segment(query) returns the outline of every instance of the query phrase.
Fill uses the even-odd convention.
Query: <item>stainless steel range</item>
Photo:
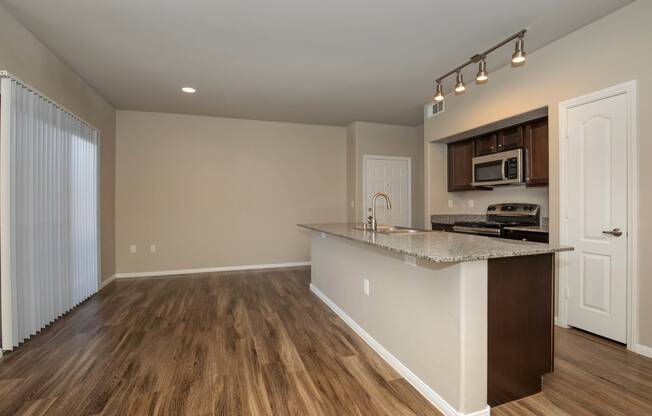
[[[505,237],[505,227],[512,226],[517,226],[540,225],[540,206],[536,204],[512,203],[505,203],[491,205],[487,208],[486,215],[486,221],[474,222],[455,222],[453,229],[454,232],[462,233],[500,237]]]

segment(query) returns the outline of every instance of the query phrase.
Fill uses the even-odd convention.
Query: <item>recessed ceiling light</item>
[[[186,93],[192,94],[196,92],[196,89],[191,87],[184,87],[183,86],[182,91]]]

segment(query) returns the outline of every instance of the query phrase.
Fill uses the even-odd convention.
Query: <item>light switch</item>
[[[370,292],[370,285],[369,280],[365,278],[364,280],[363,278],[363,291],[365,295],[369,296]]]
[[[475,200],[471,199],[469,200],[468,201],[468,206],[470,207],[474,207],[474,201]]]
[[[453,200],[449,199],[448,202],[448,207],[451,208],[453,207]]]
[[[151,253],[155,253],[157,249],[156,245],[155,244],[151,244],[150,247],[150,251]]]
[[[130,252],[131,254],[135,254],[137,252],[137,248],[136,245],[130,245]]]

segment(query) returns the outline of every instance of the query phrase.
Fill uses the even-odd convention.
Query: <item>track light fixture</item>
[[[466,88],[465,84],[463,80],[463,76],[461,72],[459,71],[458,70],[456,77],[456,82],[454,90],[456,94],[462,94],[465,92]]]
[[[444,100],[442,81],[453,74],[456,74],[456,82],[454,88],[455,94],[459,95],[465,93],[466,86],[463,80],[462,70],[469,65],[477,63],[479,67],[475,79],[478,84],[486,83],[488,79],[488,73],[486,65],[486,57],[492,52],[510,42],[516,39],[515,50],[512,56],[512,61],[513,66],[519,66],[525,63],[526,59],[526,53],[524,49],[524,37],[527,31],[525,28],[480,54],[474,55],[466,62],[436,79],[436,91],[434,97],[434,101],[439,102]]]
[[[434,97],[434,101],[438,102],[444,100],[443,89],[443,88],[440,81],[437,82],[436,93]]]
[[[516,65],[520,65],[524,63],[526,59],[526,53],[524,50],[524,41],[522,35],[521,37],[520,35],[515,44],[515,51],[512,56],[512,63]]]
[[[486,62],[485,58],[481,58],[483,59],[479,62],[479,68],[478,72],[476,76],[476,82],[480,84],[486,82],[488,79],[488,73],[486,69]]]

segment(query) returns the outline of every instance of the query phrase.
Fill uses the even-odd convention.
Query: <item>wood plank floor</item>
[[[331,415],[335,416],[362,415],[441,415],[308,290],[309,268],[223,273],[170,278],[126,279],[111,285],[16,350],[0,358],[0,415],[275,415]],[[652,415],[652,361],[627,352],[622,347],[576,331],[557,331],[556,373],[545,377],[544,392],[491,410],[494,415]]]
[[[581,331],[556,328],[555,341],[555,372],[544,376],[543,389],[541,393],[513,402],[492,409],[492,416],[531,416],[538,415],[583,416],[600,416],[604,415],[635,416],[652,415],[652,360],[626,350],[624,346]]]
[[[13,352],[0,359],[0,415],[225,415],[301,415],[385,415],[389,416],[440,415],[433,407],[389,367],[358,337],[308,290],[309,268],[268,271],[238,272],[181,277],[118,280]]]

